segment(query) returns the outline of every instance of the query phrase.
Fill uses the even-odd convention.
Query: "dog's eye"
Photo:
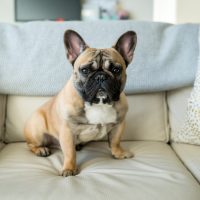
[[[81,72],[85,75],[89,74],[90,73],[90,69],[88,68],[85,68],[81,69]]]
[[[120,67],[116,67],[116,66],[112,68],[112,73],[117,74],[121,73],[121,68]]]

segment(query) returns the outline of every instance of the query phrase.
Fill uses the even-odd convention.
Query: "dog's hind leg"
[[[46,157],[50,155],[51,153],[50,149],[48,148],[44,142],[45,131],[46,127],[45,128],[44,118],[39,114],[41,113],[35,113],[25,126],[24,131],[24,135],[27,142],[27,144],[31,151],[38,156]]]

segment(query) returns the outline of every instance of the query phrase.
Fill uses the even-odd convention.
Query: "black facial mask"
[[[114,78],[110,76],[106,73],[101,71],[98,71],[92,75],[85,83],[79,84],[79,87],[77,88],[82,97],[86,102],[93,103],[99,103],[100,99],[98,98],[97,97],[97,93],[100,91],[98,90],[102,90],[106,93],[107,97],[103,99],[103,103],[109,103],[113,101],[117,101],[119,100],[121,84],[121,81]]]

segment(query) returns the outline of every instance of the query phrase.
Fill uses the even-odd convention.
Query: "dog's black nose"
[[[105,74],[98,74],[95,78],[95,80],[99,83],[100,83],[104,82],[107,78]]]

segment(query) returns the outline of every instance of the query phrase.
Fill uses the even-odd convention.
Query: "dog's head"
[[[119,100],[120,94],[123,90],[126,82],[126,69],[128,65],[132,60],[136,44],[137,39],[135,31],[129,31],[125,33],[118,39],[116,44],[111,48],[102,49],[90,48],[85,42],[81,36],[76,32],[72,30],[67,30],[64,35],[64,41],[67,52],[67,56],[68,60],[72,63],[73,67],[73,78],[75,87],[84,100],[85,101],[91,103],[98,103],[101,101],[104,103],[109,103]]]

